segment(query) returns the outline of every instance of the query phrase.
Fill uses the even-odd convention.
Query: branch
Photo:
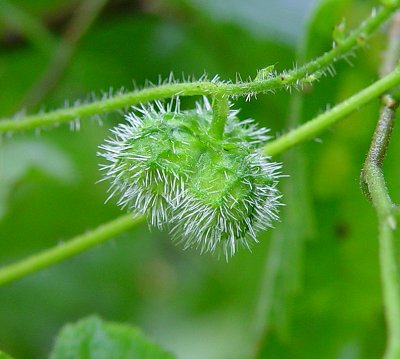
[[[117,235],[126,231],[132,228],[143,221],[144,217],[138,217],[132,218],[132,214],[128,214],[122,216],[107,223],[101,225],[95,229],[86,233],[75,237],[66,242],[22,260],[13,264],[0,268],[0,286],[12,282],[60,262],[80,253],[90,248],[113,238]]]
[[[395,70],[385,77],[377,81],[368,87],[324,113],[307,122],[303,125],[285,134],[264,146],[264,153],[270,156],[274,156],[304,141],[314,138],[321,132],[334,124],[362,106],[375,99],[392,88],[400,84],[400,68],[396,68]]]
[[[374,135],[369,152],[362,171],[362,179],[365,183],[368,192],[368,196],[376,210],[379,224],[379,233],[381,276],[383,288],[383,296],[385,315],[388,333],[388,342],[384,359],[396,359],[400,358],[400,280],[394,238],[394,231],[396,228],[396,220],[394,214],[394,208],[388,193],[381,167],[390,138],[395,117],[395,109],[398,105],[397,101],[390,100],[383,108]]]
[[[70,108],[57,110],[44,114],[26,116],[19,119],[5,119],[0,122],[0,134],[10,131],[19,131],[57,124],[100,114],[145,102],[177,96],[209,95],[216,96],[220,95],[231,96],[249,96],[288,87],[292,85],[300,85],[305,82],[311,82],[318,79],[322,70],[338,60],[365,41],[367,37],[371,34],[383,23],[387,20],[400,4],[397,0],[394,6],[381,7],[378,11],[374,12],[371,16],[332,49],[316,59],[301,67],[279,74],[271,74],[269,70],[267,76],[258,76],[253,81],[238,83],[228,83],[212,81],[202,81],[186,83],[167,84],[119,95],[112,98]]]
[[[383,104],[381,112],[361,175],[361,187],[364,193],[374,206],[377,215],[379,226],[379,235],[381,276],[385,317],[387,326],[387,344],[383,359],[400,359],[400,276],[394,234],[396,227],[396,208],[390,199],[382,170],[382,166],[390,140],[399,102],[393,99],[391,95],[385,95],[382,100]],[[396,14],[393,20],[389,37],[388,49],[381,70],[382,75],[393,69],[398,61],[400,56],[400,14]]]

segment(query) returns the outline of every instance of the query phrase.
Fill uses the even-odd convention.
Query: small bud
[[[346,37],[346,20],[344,17],[341,22],[337,25],[335,27],[332,34],[334,41],[338,44],[340,44]]]
[[[362,33],[357,36],[357,45],[360,47],[362,47],[366,45],[367,40],[367,36],[364,34]]]
[[[270,65],[265,68],[258,70],[255,79],[255,81],[263,81],[269,79],[272,75],[274,71],[275,66],[274,65]]]

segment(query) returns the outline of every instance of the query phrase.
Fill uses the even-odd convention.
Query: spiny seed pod
[[[217,153],[210,151],[204,152],[200,157],[195,171],[187,184],[187,192],[183,203],[175,213],[173,233],[178,235],[185,247],[195,246],[200,248],[202,252],[214,251],[220,248],[226,257],[233,256],[238,247],[250,248],[252,242],[257,242],[256,234],[260,231],[270,227],[272,221],[278,219],[277,212],[280,195],[276,187],[280,166],[275,163],[270,162],[258,152],[252,153],[246,148],[234,148]]]
[[[171,233],[186,247],[195,246],[204,251],[213,251],[221,248],[226,257],[233,255],[239,246],[249,248],[256,239],[257,232],[271,226],[272,221],[276,219],[280,195],[276,188],[280,166],[269,161],[258,149],[268,138],[266,129],[257,127],[252,120],[240,121],[237,117],[238,111],[230,111],[225,126],[224,133],[221,139],[214,138],[209,132],[213,116],[211,107],[207,99],[196,105],[196,110],[180,111],[178,98],[174,107],[171,102],[166,108],[157,100],[154,105],[134,109],[134,112],[126,116],[128,123],[118,125],[113,131],[114,137],[101,147],[105,152],[100,154],[110,162],[102,167],[106,171],[104,179],[111,179],[110,196],[119,195],[118,204],[134,212],[148,215],[151,224],[159,227],[170,223]]]
[[[111,131],[116,136],[107,140],[105,145],[100,146],[105,152],[99,154],[111,163],[101,166],[106,172],[104,179],[111,179],[110,196],[119,195],[118,206],[125,207],[134,212],[148,215],[151,224],[160,228],[171,219],[170,212],[179,202],[185,192],[183,179],[189,176],[192,163],[197,159],[196,149],[200,145],[197,138],[192,134],[186,117],[179,114],[179,103],[177,100],[175,110],[171,111],[172,103],[165,109],[160,102],[156,102],[157,110],[152,106],[134,109],[143,116],[139,117],[134,111],[126,116],[127,124],[120,124]]]

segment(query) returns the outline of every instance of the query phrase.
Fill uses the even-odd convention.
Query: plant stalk
[[[264,153],[270,156],[274,156],[304,141],[314,138],[323,131],[372,100],[387,92],[394,87],[400,84],[400,69],[398,66],[394,71],[348,99],[337,105],[330,110],[322,114],[307,122],[303,125],[283,135],[277,139],[269,143],[264,146]]]
[[[293,85],[300,86],[305,82],[309,83],[319,78],[323,73],[325,69],[343,57],[365,41],[378,27],[388,19],[399,6],[399,0],[392,6],[384,6],[375,12],[356,29],[350,33],[347,37],[334,46],[330,51],[300,67],[262,79],[257,78],[253,81],[234,83],[228,83],[213,81],[201,81],[189,83],[177,83],[167,84],[128,93],[82,105],[41,114],[24,116],[18,119],[4,119],[0,121],[0,133],[22,131],[52,125],[57,125],[62,123],[105,113],[114,110],[126,108],[130,106],[159,99],[170,98],[176,96],[193,96],[198,95],[219,96],[249,96],[289,87]]]
[[[212,136],[217,139],[222,139],[227,118],[229,114],[229,105],[228,96],[218,95],[213,98],[212,108],[213,112],[213,116],[209,131]]]
[[[400,276],[396,252],[396,248],[394,234],[396,227],[396,219],[394,213],[394,206],[389,196],[386,184],[381,168],[390,138],[394,122],[398,102],[386,96],[384,104],[363,169],[361,178],[364,190],[372,203],[376,211],[379,225],[379,235],[380,259],[384,309],[388,335],[386,351],[385,350],[384,359],[400,359]]]
[[[0,268],[0,286],[12,282],[67,259],[103,242],[113,238],[117,235],[126,231],[132,228],[143,221],[144,217],[138,217],[132,218],[132,214],[126,214],[100,226],[84,234],[79,235],[66,242],[60,244],[52,248],[33,255],[13,264]]]

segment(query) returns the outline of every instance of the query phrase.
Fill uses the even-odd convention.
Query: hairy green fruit
[[[189,176],[192,165],[198,156],[196,153],[201,144],[191,132],[183,116],[174,115],[170,108],[164,109],[158,101],[157,111],[154,107],[136,109],[143,117],[139,117],[134,112],[125,116],[129,124],[121,124],[112,130],[116,138],[107,139],[107,144],[100,147],[106,151],[102,155],[111,163],[103,167],[107,172],[105,178],[112,178],[111,193],[110,197],[119,195],[118,205],[126,207],[131,211],[149,215],[151,224],[160,227],[171,219],[170,209],[178,204],[184,193],[184,183],[183,179]]]
[[[176,224],[174,231],[180,234],[187,248],[192,245],[200,247],[202,251],[215,251],[219,246],[226,256],[233,255],[239,246],[250,248],[251,243],[257,241],[256,234],[259,230],[263,230],[270,226],[272,220],[277,219],[277,209],[280,196],[276,188],[276,180],[278,165],[267,161],[258,153],[254,153],[241,149],[227,150],[218,154],[207,152],[203,153],[198,162],[197,170],[190,179],[184,204],[179,208],[179,212],[175,217]]]
[[[119,195],[118,204],[135,213],[147,214],[150,224],[160,227],[168,223],[174,237],[183,242],[185,248],[192,246],[198,247],[203,251],[214,251],[221,248],[226,257],[233,255],[239,246],[250,248],[251,243],[257,241],[256,236],[257,232],[271,226],[271,222],[276,219],[280,195],[276,187],[280,166],[270,161],[257,150],[268,138],[265,129],[259,129],[251,120],[239,121],[236,111],[230,111],[225,126],[225,130],[221,139],[214,138],[209,131],[213,117],[212,108],[205,98],[202,104],[197,103],[195,110],[181,111],[177,99],[174,108],[171,103],[165,108],[159,101],[147,107],[135,108],[135,112],[126,116],[128,124],[121,124],[112,130],[115,136],[107,141],[101,148],[105,151],[101,154],[110,163],[102,167],[106,172],[104,178],[111,179],[110,196]]]

